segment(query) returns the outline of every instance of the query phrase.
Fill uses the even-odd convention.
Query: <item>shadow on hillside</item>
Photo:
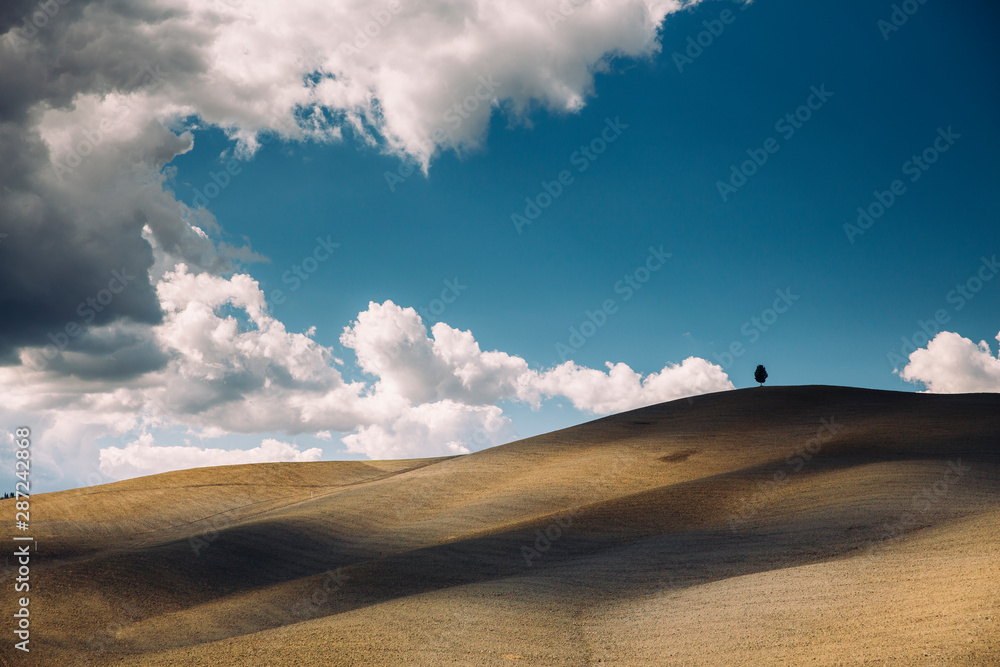
[[[187,608],[231,594],[248,592],[311,577],[304,596],[278,595],[259,624],[237,630],[242,634],[309,619],[337,614],[399,598],[453,587],[510,578],[543,578],[566,583],[560,589],[565,597],[603,595],[621,598],[845,557],[867,542],[885,540],[884,525],[899,518],[898,506],[879,508],[865,524],[845,526],[842,506],[832,505],[808,521],[767,525],[766,532],[749,525],[734,531],[725,522],[735,501],[788,464],[781,461],[634,494],[588,506],[575,513],[566,528],[551,529],[569,516],[563,513],[525,522],[503,532],[392,554],[379,554],[377,549],[346,537],[316,536],[316,524],[291,525],[265,521],[225,529],[197,558],[186,540],[90,563],[80,574],[104,591],[120,590],[123,572],[135,588],[132,594],[171,601],[154,613]],[[804,482],[830,473],[884,461],[941,459],[930,455],[904,459],[873,446],[859,453],[860,443],[833,441],[796,475]],[[953,449],[969,464],[989,466],[995,474],[998,455],[976,446]],[[174,647],[227,637],[224,621],[202,635],[175,637]],[[311,595],[324,588],[324,573],[340,567],[337,584],[320,595],[321,603],[308,602]],[[715,510],[690,511],[690,497],[698,496],[698,506],[713,505]],[[538,536],[547,530],[555,539],[542,551]],[[581,565],[590,576],[579,577]]]

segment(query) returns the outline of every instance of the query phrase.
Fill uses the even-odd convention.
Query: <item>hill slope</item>
[[[5,641],[0,654],[9,664],[152,666],[181,665],[457,665],[968,664],[1000,664],[1000,394],[926,395],[830,387],[769,387],[720,393],[653,406],[460,457],[407,461],[268,464],[188,470],[32,498],[32,516],[39,547],[32,566],[32,651],[29,663]],[[14,613],[10,594],[1,613]]]

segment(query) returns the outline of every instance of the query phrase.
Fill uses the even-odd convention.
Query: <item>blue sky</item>
[[[832,384],[910,391],[981,391],[1000,376],[978,341],[996,343],[1000,282],[990,261],[997,252],[995,188],[999,150],[997,8],[989,3],[909,2],[906,22],[890,30],[895,5],[887,2],[799,3],[763,0],[749,4],[710,0],[665,17],[653,39],[661,49],[652,55],[605,56],[581,105],[555,104],[522,92],[525,82],[484,60],[473,74],[496,79],[495,107],[456,149],[443,144],[424,156],[415,141],[386,139],[389,130],[359,132],[342,122],[338,141],[279,134],[250,156],[235,141],[240,123],[213,120],[208,102],[162,122],[189,143],[155,169],[185,222],[213,217],[221,227],[212,244],[248,245],[266,259],[214,270],[218,276],[251,275],[268,299],[271,314],[291,332],[303,332],[344,362],[338,369],[346,381],[374,382],[339,337],[373,303],[406,306],[473,336],[483,351],[500,350],[542,373],[570,359],[582,368],[604,369],[605,362],[624,363],[643,377],[694,356],[720,366],[735,387],[752,386],[755,365],[767,365],[770,384]],[[358,458],[338,438],[281,428],[214,432],[177,416],[88,435],[95,447],[119,446],[145,434],[159,446],[253,447],[264,438],[322,450],[322,458]],[[544,393],[539,405],[507,395],[494,397],[517,436],[533,435],[603,415],[565,391]],[[518,229],[517,216],[566,170],[560,192],[532,223]],[[614,311],[592,317],[603,324],[576,346],[572,335],[611,299]],[[926,347],[938,329],[955,334],[913,361],[910,352]],[[886,208],[866,230],[854,229],[860,207],[874,212]],[[210,185],[229,163],[233,172],[224,188]],[[461,100],[478,78],[452,89],[450,100]],[[320,238],[339,246],[315,256]],[[908,382],[892,371],[913,362]],[[652,248],[671,256],[647,265]],[[305,267],[307,279],[290,280],[295,267]],[[573,15],[552,30],[573,30]],[[247,317],[231,305],[227,313],[246,323]],[[940,319],[924,337],[919,324]],[[627,290],[626,276],[647,281]],[[386,177],[414,166],[407,178]],[[739,168],[752,174],[731,181]],[[586,146],[602,152],[582,158]]]
[[[530,128],[494,113],[485,148],[464,156],[449,151],[433,162],[427,177],[418,172],[390,189],[384,172],[397,173],[401,161],[348,140],[336,145],[269,143],[209,206],[230,234],[247,236],[272,262],[250,269],[265,291],[290,288],[280,277],[311,252],[317,236],[331,236],[342,248],[274,309],[292,329],[318,328],[317,341],[335,345],[342,328],[373,299],[426,309],[454,277],[468,287],[439,317],[456,328],[472,330],[484,349],[501,349],[543,366],[560,362],[555,346],[610,296],[616,283],[644,261],[650,245],[663,247],[674,256],[573,357],[589,367],[620,360],[645,373],[694,354],[717,362],[733,341],[746,343],[746,352],[725,369],[737,386],[753,386],[753,367],[765,362],[773,383],[847,385],[912,391],[918,388],[894,375],[887,357],[940,308],[950,310],[951,327],[976,340],[994,337],[1000,288],[990,283],[959,313],[946,300],[947,293],[976,273],[982,256],[996,253],[995,157],[1000,150],[995,79],[998,50],[987,20],[969,22],[966,9],[930,2],[886,41],[876,22],[891,15],[891,5],[855,2],[829,6],[761,1],[745,8],[719,1],[670,17],[661,31],[662,52],[650,62],[614,61],[611,73],[597,76],[596,94],[578,114],[532,113]],[[189,202],[231,144],[219,130],[198,133],[194,151],[175,159],[177,193]],[[850,243],[843,226],[899,178],[908,189],[874,226]],[[510,218],[566,168],[575,181],[520,235]],[[716,183],[773,136],[781,148],[724,203]],[[608,117],[629,127],[582,174],[569,161],[573,152],[599,135]],[[912,157],[932,145],[942,127],[962,136],[914,184],[900,169]],[[753,344],[741,327],[773,304],[776,290],[788,288],[800,299],[770,327]],[[679,72],[673,56],[727,8],[734,18],[701,54]],[[805,103],[814,85],[833,94],[791,137],[775,123]],[[578,417],[558,410],[551,420],[534,420],[542,429],[571,422]]]

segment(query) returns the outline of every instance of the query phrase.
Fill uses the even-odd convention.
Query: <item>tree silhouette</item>
[[[758,365],[754,373],[754,378],[762,387],[768,376],[766,369],[763,365]]]

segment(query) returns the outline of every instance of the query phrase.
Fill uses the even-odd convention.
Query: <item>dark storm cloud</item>
[[[161,315],[147,272],[152,262],[152,249],[141,236],[142,223],[133,216],[122,216],[112,212],[87,210],[45,183],[48,175],[38,173],[50,169],[47,150],[39,137],[22,127],[8,123],[0,126],[0,151],[5,159],[0,174],[4,197],[0,202],[0,229],[6,236],[0,245],[0,331],[0,354],[9,354],[11,347],[44,344],[73,322],[81,327],[109,322],[122,317],[149,323],[159,322]],[[130,277],[120,288],[113,271],[126,272]],[[87,299],[108,300],[89,305]]]
[[[175,15],[144,2],[50,2],[43,22],[39,3],[16,0],[0,8],[0,235],[0,291],[0,363],[17,363],[17,348],[51,346],[49,352],[75,349],[89,328],[121,321],[156,325],[163,318],[149,274],[156,255],[142,232],[147,226],[160,250],[187,262],[192,268],[221,272],[233,269],[231,258],[246,260],[255,256],[245,249],[226,247],[223,253],[179,217],[180,205],[162,187],[162,166],[192,146],[191,134],[177,135],[153,121],[127,141],[91,140],[88,161],[76,170],[59,170],[38,128],[47,109],[73,110],[78,96],[134,92],[197,76],[205,67],[196,45],[204,35],[196,30],[173,30],[159,39],[139,27],[159,24]],[[46,358],[48,368],[93,374],[104,366],[114,376],[163,362],[163,356],[127,348],[112,363]],[[96,124],[75,129],[75,136],[99,136]],[[211,231],[215,223],[208,213],[198,221]]]

